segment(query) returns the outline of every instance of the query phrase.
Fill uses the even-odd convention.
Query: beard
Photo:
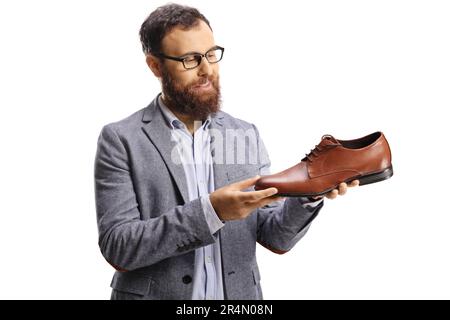
[[[200,81],[184,86],[178,81],[172,77],[166,68],[162,68],[162,86],[166,104],[176,112],[192,117],[195,120],[199,120],[204,121],[211,114],[220,111],[221,97],[219,82],[219,77],[208,77],[208,80],[211,84],[211,89],[206,92],[200,93],[194,89],[195,86],[205,81]]]

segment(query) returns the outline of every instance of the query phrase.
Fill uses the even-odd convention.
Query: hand
[[[222,221],[237,220],[245,218],[254,210],[275,201],[279,201],[283,197],[272,197],[279,191],[274,187],[256,191],[240,191],[254,185],[261,176],[256,176],[254,177],[231,184],[218,189],[210,194],[210,200],[213,207],[218,216]]]
[[[355,187],[359,185],[359,180],[354,180],[349,184],[351,185],[346,185],[348,184],[344,182],[339,184],[338,189],[335,189],[331,191],[326,194],[325,195],[326,198],[331,199],[335,199],[338,195],[342,195],[341,196],[346,194],[348,187]],[[324,196],[320,196],[316,197],[313,197],[313,199],[318,200],[323,198]]]

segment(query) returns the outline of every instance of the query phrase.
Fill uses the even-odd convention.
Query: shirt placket
[[[206,165],[209,165],[204,160],[205,153],[204,146],[204,137],[206,133],[202,125],[194,134],[193,149],[194,162],[198,194],[199,197],[208,195],[208,190],[206,172]],[[213,253],[213,245],[209,245],[202,248],[204,255],[204,267],[206,272],[205,299],[216,299],[215,291],[216,293],[215,274],[214,260]]]

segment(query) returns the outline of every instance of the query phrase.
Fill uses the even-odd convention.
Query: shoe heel
[[[393,167],[391,166],[383,171],[365,176],[363,176],[358,179],[360,183],[359,184],[360,186],[378,182],[388,179],[393,176]]]

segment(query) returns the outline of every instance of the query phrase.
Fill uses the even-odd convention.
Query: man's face
[[[217,112],[220,108],[219,63],[210,64],[204,57],[200,65],[194,69],[186,70],[182,62],[166,59],[162,60],[161,76],[163,91],[166,103],[175,111],[192,117],[196,119],[204,120],[211,112]],[[165,55],[178,57],[192,52],[204,54],[216,45],[213,36],[212,32],[206,23],[200,20],[199,24],[193,28],[186,30],[176,27],[163,38],[161,50]]]

